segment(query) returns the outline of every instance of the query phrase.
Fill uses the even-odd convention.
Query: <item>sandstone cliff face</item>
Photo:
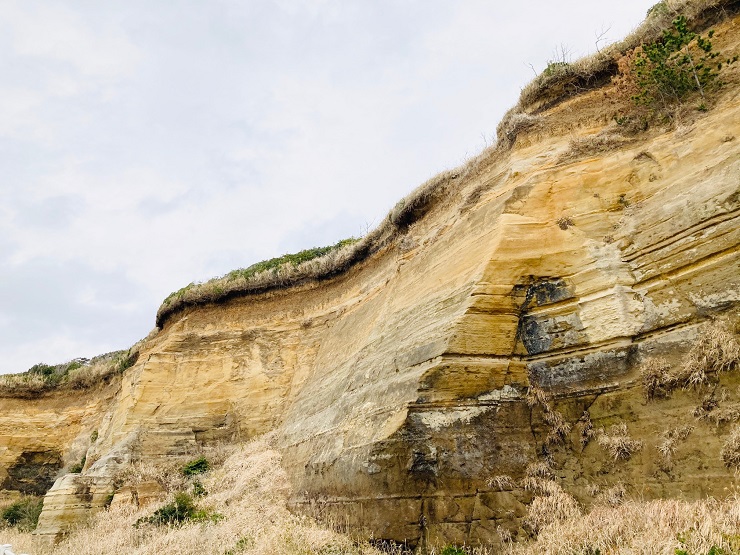
[[[490,482],[494,476],[524,477],[528,464],[546,457],[566,488],[587,504],[589,485],[633,484],[644,497],[726,495],[738,481],[717,456],[727,429],[691,418],[690,410],[702,401],[696,391],[678,391],[668,400],[646,402],[638,379],[639,362],[661,355],[676,361],[701,333],[703,322],[720,315],[736,320],[740,286],[740,94],[730,86],[712,111],[675,130],[645,132],[613,151],[570,156],[571,140],[596,134],[611,124],[602,88],[567,100],[543,113],[545,124],[518,138],[513,150],[492,152],[471,174],[452,181],[450,194],[400,239],[349,271],[333,279],[190,309],[171,317],[162,331],[142,348],[137,364],[126,372],[111,404],[94,395],[68,401],[54,418],[42,410],[45,401],[4,403],[0,423],[0,479],[13,479],[11,468],[40,452],[66,460],[90,429],[99,429],[100,439],[90,447],[85,474],[60,479],[46,498],[40,532],[56,533],[81,511],[104,505],[116,470],[134,458],[148,459],[187,453],[199,443],[247,438],[275,430],[294,489],[292,508],[333,517],[375,537],[417,542],[498,542],[501,528],[518,534],[532,492]],[[595,429],[623,422],[645,445],[628,461],[615,461],[584,434],[586,410]],[[524,402],[529,385],[547,390],[553,405],[574,427],[562,444],[549,442],[548,410]],[[669,468],[655,453],[662,433],[689,421],[700,439],[679,447]],[[718,41],[737,49],[737,18],[718,29]],[[736,375],[724,375],[721,383],[727,403],[739,401]]]

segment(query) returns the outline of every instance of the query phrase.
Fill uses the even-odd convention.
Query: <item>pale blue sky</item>
[[[159,302],[174,289],[283,253],[331,243],[374,227],[396,201],[438,171],[457,165],[492,141],[497,123],[533,75],[530,65],[540,72],[562,44],[576,57],[595,51],[596,36],[604,30],[609,41],[619,40],[641,21],[654,0],[486,1],[464,0],[353,1],[349,0],[145,1],[0,1],[0,373],[22,371],[39,361],[53,363],[127,347],[150,331]]]

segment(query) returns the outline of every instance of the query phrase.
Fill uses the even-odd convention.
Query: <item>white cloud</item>
[[[0,183],[1,328],[16,331],[0,340],[6,363],[0,371],[22,370],[41,360],[51,362],[125,346],[150,331],[158,304],[171,290],[284,252],[333,242],[378,223],[395,201],[434,174],[478,152],[532,73],[527,63],[543,69],[557,44],[566,43],[579,55],[593,49],[596,31],[612,23],[611,39],[618,39],[640,20],[651,1],[631,0],[617,6],[605,0],[529,1],[512,4],[475,0],[426,0],[359,2],[293,0],[207,3],[42,1],[3,2],[0,22],[0,162],[5,173]]]

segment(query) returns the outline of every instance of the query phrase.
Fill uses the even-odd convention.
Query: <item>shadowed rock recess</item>
[[[570,152],[574,141],[616,128],[612,118],[622,106],[613,85],[607,84],[563,98],[537,113],[539,124],[519,133],[513,145],[483,153],[470,167],[444,181],[445,191],[421,218],[409,224],[369,256],[336,276],[184,308],[170,315],[141,348],[137,363],[110,382],[81,392],[58,390],[34,399],[3,398],[0,407],[0,484],[22,491],[34,471],[44,478],[86,456],[83,473],[61,476],[47,494],[37,533],[54,535],[110,501],[116,471],[134,460],[150,460],[192,452],[199,443],[242,440],[273,431],[293,486],[290,509],[331,519],[369,537],[419,544],[499,543],[502,532],[527,533],[522,521],[533,493],[519,486],[529,464],[546,459],[561,486],[587,505],[590,484],[606,487],[620,483],[645,498],[725,496],[740,483],[718,455],[729,429],[691,416],[703,393],[679,388],[667,399],[645,400],[638,367],[657,356],[677,365],[711,320],[722,318],[737,326],[740,293],[740,97],[736,83],[721,89],[713,106],[669,129],[655,127],[628,137],[611,150]],[[589,433],[621,423],[643,446],[627,460],[613,458]],[[668,466],[655,449],[665,431],[689,423],[696,437],[677,448]],[[716,25],[715,41],[724,51],[737,52],[740,21],[733,15]],[[738,371],[720,377],[726,404],[740,401]],[[527,403],[528,388],[543,389],[549,402]],[[552,436],[555,411],[568,425]]]

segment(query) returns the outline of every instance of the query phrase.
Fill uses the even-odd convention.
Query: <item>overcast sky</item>
[[[0,1],[0,373],[22,371],[38,362],[54,363],[128,347],[151,330],[159,303],[173,290],[267,258],[360,235],[378,224],[395,202],[431,176],[460,163],[494,140],[495,128],[504,112],[515,104],[520,90],[564,46],[574,59],[595,50],[596,36],[603,32],[613,42],[635,28],[655,0],[519,0],[422,0],[62,1]]]

